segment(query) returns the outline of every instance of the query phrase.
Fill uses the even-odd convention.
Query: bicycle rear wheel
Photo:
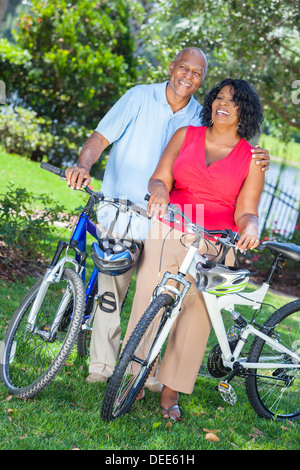
[[[34,329],[28,327],[28,316],[34,301],[41,287],[42,280],[37,282],[24,298],[15,313],[11,321],[1,348],[0,361],[0,376],[12,395],[24,398],[32,397],[42,390],[56,377],[72,349],[81,324],[84,305],[84,287],[81,278],[73,269],[65,268],[59,282],[52,282],[44,296],[37,315]],[[54,317],[57,324],[56,333],[50,338],[49,333],[54,324]],[[62,310],[60,318],[55,317],[60,305],[65,305]]]
[[[282,368],[274,369],[270,369],[260,368],[252,372],[249,369],[249,375],[246,379],[246,389],[249,401],[255,412],[261,417],[268,419],[284,419],[295,420],[300,418],[300,396],[299,392],[300,378],[300,368],[288,368],[283,366]],[[296,300],[285,305],[276,311],[267,321],[263,327],[263,331],[267,334],[272,330],[271,336],[281,344],[300,355],[300,300]],[[297,362],[290,356],[284,355],[273,349],[262,339],[256,338],[253,344],[248,357],[248,362],[254,362],[275,363],[280,362],[290,365]]]
[[[107,387],[102,406],[101,412],[101,416],[105,421],[110,421],[117,417],[124,415],[130,409],[143,386],[155,362],[156,358],[149,363],[150,354],[160,335],[162,329],[168,318],[167,312],[174,301],[172,297],[168,294],[162,294],[155,298],[151,303],[135,328],[126,345],[122,353]]]

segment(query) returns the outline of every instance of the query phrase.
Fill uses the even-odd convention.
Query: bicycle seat
[[[300,246],[297,245],[292,243],[283,243],[272,241],[266,241],[261,243],[262,248],[269,248],[273,253],[277,253],[281,255],[285,258],[289,259],[296,262],[300,262]]]

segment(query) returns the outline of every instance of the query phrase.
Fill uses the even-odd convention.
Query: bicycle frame
[[[69,243],[59,242],[54,256],[49,268],[48,268],[44,277],[39,291],[28,316],[27,329],[34,332],[36,319],[41,303],[50,284],[53,281],[59,282],[62,275],[63,269],[66,263],[70,263],[74,265],[76,271],[81,275],[83,282],[85,282],[85,272],[86,246],[86,237],[88,232],[98,241],[100,233],[95,224],[90,220],[88,215],[82,212],[77,223]],[[54,319],[49,332],[43,334],[44,338],[50,340],[54,335],[59,324],[60,318],[65,311],[67,305],[71,298],[71,293],[67,290],[61,302]],[[86,304],[91,293],[99,272],[94,268],[90,279],[86,288]],[[75,250],[75,259],[65,255],[60,261],[59,259],[63,250],[68,247]]]
[[[242,365],[245,369],[267,368],[272,368],[276,369],[283,366],[282,362],[249,363],[245,358],[238,358],[249,335],[257,336],[261,338],[275,350],[277,350],[281,355],[288,354],[293,360],[292,364],[284,363],[284,368],[300,368],[300,356],[290,350],[279,343],[250,324],[244,328],[233,352],[231,351],[221,312],[222,308],[232,313],[234,310],[234,305],[248,305],[255,309],[259,308],[269,288],[269,284],[264,282],[259,288],[252,292],[243,294],[243,297],[237,294],[229,294],[219,297],[213,294],[203,292],[204,299],[212,325],[221,349],[224,366],[233,369],[238,365]],[[175,297],[174,306],[171,311],[157,343],[151,352],[149,363],[151,364],[155,359],[159,353],[169,332],[179,313],[186,294],[190,287],[191,283],[185,280],[184,276],[188,273],[196,280],[196,266],[198,262],[205,262],[206,259],[198,252],[198,247],[193,244],[189,249],[176,276],[166,272],[162,280],[155,290],[154,295],[158,295],[166,290]],[[177,288],[166,283],[171,279],[180,284],[183,288],[182,292]]]

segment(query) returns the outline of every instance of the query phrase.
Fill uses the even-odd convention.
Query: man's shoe
[[[90,383],[103,382],[107,382],[108,379],[109,378],[101,374],[96,373],[92,373],[86,378],[86,382]]]

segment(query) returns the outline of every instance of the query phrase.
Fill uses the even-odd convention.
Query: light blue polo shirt
[[[95,130],[103,135],[112,145],[101,189],[105,196],[126,198],[143,207],[147,207],[144,198],[148,190],[148,182],[154,171],[166,145],[176,130],[187,125],[200,125],[200,116],[201,106],[192,96],[186,107],[174,113],[167,101],[166,94],[166,87],[168,82],[157,84],[135,86],[124,94],[99,123]],[[139,238],[146,238],[148,227],[145,234],[141,232]],[[104,215],[99,212],[100,221],[104,222]]]

